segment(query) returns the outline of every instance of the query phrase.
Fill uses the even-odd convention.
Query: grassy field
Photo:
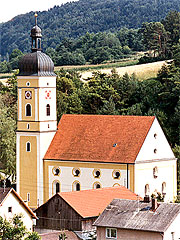
[[[130,75],[135,74],[139,80],[144,80],[150,78],[156,77],[158,72],[163,65],[167,63],[164,61],[158,61],[160,62],[149,63],[145,64],[135,65],[123,67],[116,67],[116,72],[121,76],[122,76],[126,73],[128,73]],[[85,80],[91,77],[94,71],[90,70],[92,71],[85,71],[81,72],[81,79],[84,80]],[[111,74],[112,68],[111,66],[110,68],[106,69],[100,69],[99,71],[102,73]]]
[[[126,58],[126,60],[113,63],[109,63],[96,65],[88,65],[72,66],[57,66],[55,67],[55,71],[59,71],[61,69],[69,70],[73,70],[82,72],[87,71],[99,70],[103,69],[116,68],[126,66],[136,65],[138,62],[138,60],[127,60]]]

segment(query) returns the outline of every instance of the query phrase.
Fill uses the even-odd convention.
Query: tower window
[[[28,123],[27,125],[27,129],[30,129],[30,125]]]
[[[50,105],[48,103],[46,106],[46,115],[49,116],[50,116]]]
[[[29,152],[31,151],[31,146],[30,142],[27,142],[26,145],[26,151]]]
[[[26,107],[26,116],[31,116],[31,104],[27,104]]]

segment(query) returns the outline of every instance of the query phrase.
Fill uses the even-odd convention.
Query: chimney
[[[156,210],[158,206],[157,199],[156,198],[152,198],[152,211],[156,211]]]

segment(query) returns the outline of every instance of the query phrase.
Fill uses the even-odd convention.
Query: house
[[[36,20],[36,24],[31,30],[31,47],[32,51],[21,58],[19,65],[19,74],[17,78],[18,84],[18,110],[17,133],[16,147],[17,175],[17,192],[21,195],[24,200],[28,200],[28,205],[34,208],[41,205],[58,192],[64,192],[109,187],[122,185],[141,196],[150,195],[155,191],[163,194],[166,201],[173,201],[176,196],[177,187],[176,166],[176,159],[156,117],[150,116],[116,116],[94,115],[63,115],[57,127],[56,110],[56,76],[54,72],[54,64],[50,57],[43,53],[41,47],[41,42],[42,34]]]
[[[95,220],[109,203],[115,198],[128,199],[137,199],[137,195],[132,192],[123,186],[117,187],[105,188],[86,190],[70,192],[62,192],[56,194],[45,203],[35,210],[36,214],[38,218],[36,226],[36,231],[40,232],[48,232],[48,230],[59,230],[63,229],[77,231],[90,231],[95,229],[92,225]]]
[[[115,239],[124,240],[129,239],[134,240],[138,239],[139,240],[175,240],[180,238],[180,230],[179,226],[180,218],[180,204],[168,203],[159,203],[154,199],[152,200],[152,204],[139,201],[135,200],[130,200],[114,199],[106,208],[103,212],[98,218],[94,224],[97,228],[97,240],[108,239]]]
[[[33,220],[37,220],[37,217],[36,216],[30,208],[26,205],[22,199],[16,192],[13,188],[0,188],[0,216],[4,218],[4,219],[11,220],[14,215],[18,215],[22,214],[23,217],[22,220],[27,230],[31,232],[33,229],[33,225],[35,225],[35,221]]]

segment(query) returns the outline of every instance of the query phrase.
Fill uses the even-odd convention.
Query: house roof
[[[33,212],[24,202],[23,200],[17,193],[13,188],[0,188],[0,208],[3,204],[3,203],[8,197],[10,193],[14,194],[17,198],[19,200],[20,204],[22,204],[24,208],[28,211],[33,218],[37,219],[36,215]]]
[[[101,162],[124,163],[134,163],[153,122],[156,117],[146,116],[132,116],[98,115],[67,115],[62,116],[58,126],[58,129],[45,155],[44,159],[49,160],[63,160],[65,161],[69,160],[74,161]]]
[[[123,229],[141,230],[146,231],[161,232],[165,232],[172,222],[180,212],[180,204],[168,203],[161,203],[155,211],[151,211],[151,203],[138,202],[137,200],[128,200],[114,199],[98,218],[93,225],[103,227],[111,227]],[[137,209],[139,205],[139,210]]]
[[[62,233],[61,231],[56,231],[58,232],[52,232],[41,234],[40,233],[41,240],[59,240],[59,236],[61,232]],[[79,239],[76,235],[76,234],[71,231],[65,230],[62,232],[65,233],[67,238],[65,239],[70,240],[79,240]]]
[[[70,192],[65,192],[57,193],[55,196],[57,195],[64,199],[81,217],[86,218],[93,217],[97,217],[104,209],[114,198],[129,199],[137,199],[137,195],[129,190],[123,186],[118,186],[116,187],[103,188],[97,189],[85,190]],[[39,207],[40,209],[44,204]]]

